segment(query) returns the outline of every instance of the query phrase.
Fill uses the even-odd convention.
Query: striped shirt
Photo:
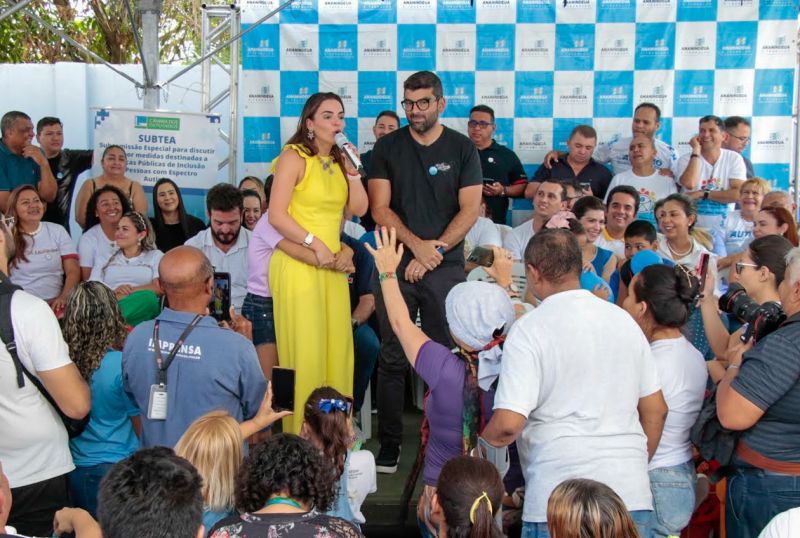
[[[745,353],[740,372],[731,385],[734,390],[765,412],[756,424],[744,433],[742,439],[754,450],[762,455],[779,461],[800,463],[800,313],[795,313],[778,330],[764,338],[752,349]]]

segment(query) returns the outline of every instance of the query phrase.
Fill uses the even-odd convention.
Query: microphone
[[[335,143],[346,156],[351,163],[362,177],[366,175],[362,164],[358,154],[352,149],[346,136],[343,132],[337,132],[335,135]]]

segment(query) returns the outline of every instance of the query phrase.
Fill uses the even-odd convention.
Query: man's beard
[[[211,231],[212,235],[215,240],[221,244],[226,245],[230,245],[236,242],[241,230],[241,226],[232,234],[226,234],[222,235],[217,233],[212,227]]]
[[[416,124],[411,121],[409,123],[410,128],[416,132],[421,135],[425,134],[433,128],[436,124],[438,120],[438,112],[431,117],[425,115],[424,120],[421,124]]]

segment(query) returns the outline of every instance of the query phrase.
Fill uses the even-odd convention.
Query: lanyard
[[[162,359],[160,342],[159,337],[159,320],[155,321],[153,339],[155,351],[155,356],[158,369],[158,384],[162,387],[166,385],[167,377],[167,370],[171,364],[180,348],[188,336],[203,317],[197,314],[180,336],[171,350],[166,359]]]

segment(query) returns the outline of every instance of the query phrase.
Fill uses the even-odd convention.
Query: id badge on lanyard
[[[157,369],[157,382],[150,387],[149,399],[147,411],[147,418],[150,420],[166,420],[168,415],[167,371],[172,362],[188,336],[203,317],[198,314],[190,323],[179,337],[166,359],[162,359],[161,352],[161,343],[159,339],[159,320],[155,322],[153,335],[153,339]]]

